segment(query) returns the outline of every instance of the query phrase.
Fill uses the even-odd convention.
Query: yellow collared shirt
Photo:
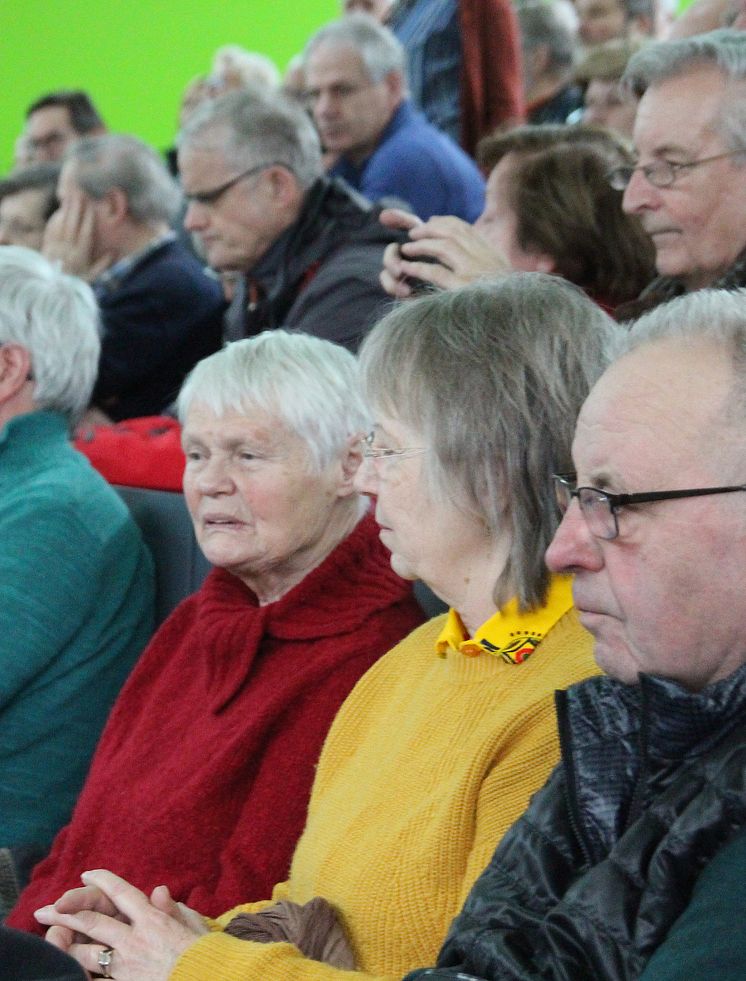
[[[556,622],[573,607],[571,575],[552,575],[546,601],[543,606],[524,612],[519,612],[517,599],[513,598],[487,620],[476,632],[474,638],[470,637],[457,611],[450,609],[443,631],[436,640],[436,653],[441,657],[446,657],[449,650],[471,657],[487,654],[500,657],[509,664],[521,664],[530,656]]]

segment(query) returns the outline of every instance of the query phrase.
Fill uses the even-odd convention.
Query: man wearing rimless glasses
[[[504,838],[452,926],[436,968],[415,972],[407,978],[501,981],[668,981],[692,977],[732,981],[746,977],[746,944],[741,926],[746,900],[746,475],[746,291],[702,290],[659,307],[635,324],[621,353],[597,383],[580,412],[573,447],[575,473],[556,476],[555,487],[563,517],[546,557],[552,572],[573,574],[573,593],[580,620],[594,637],[594,655],[605,673],[557,694],[562,762]]]
[[[622,315],[633,316],[681,293],[706,287],[746,286],[746,117],[742,112],[746,96],[746,31],[720,30],[695,37],[655,43],[641,49],[629,62],[622,82],[641,98],[633,130],[638,166],[614,168],[607,177],[613,188],[624,191],[623,210],[638,216],[655,247],[658,277]]]

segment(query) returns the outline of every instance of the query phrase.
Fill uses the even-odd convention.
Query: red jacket
[[[78,884],[81,871],[106,866],[147,892],[160,882],[169,885],[174,897],[212,916],[240,902],[268,897],[274,884],[286,878],[295,843],[303,828],[314,770],[323,740],[341,702],[368,667],[423,619],[409,586],[394,574],[372,518],[367,516],[321,565],[279,601],[259,608],[251,591],[229,572],[213,570],[200,590],[182,603],[155,635],[115,704],[70,824],[56,838],[50,856],[37,867],[7,924],[25,929],[38,929],[31,912]]]
[[[523,121],[525,112],[523,94],[521,48],[517,18],[510,0],[459,0],[459,20],[462,46],[461,119],[461,146],[473,156],[478,141],[500,125],[517,124]]]

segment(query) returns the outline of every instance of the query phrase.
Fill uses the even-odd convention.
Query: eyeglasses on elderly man
[[[573,499],[577,499],[582,514],[592,534],[604,540],[613,540],[619,535],[618,516],[620,509],[631,505],[635,505],[742,491],[746,491],[746,484],[719,487],[633,493],[613,493],[589,486],[576,487],[576,473],[553,474],[556,497],[560,510],[564,515]]]

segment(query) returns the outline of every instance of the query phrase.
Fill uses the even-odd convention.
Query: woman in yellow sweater
[[[396,572],[425,581],[451,608],[413,633],[366,673],[343,705],[325,742],[304,829],[287,879],[266,903],[234,909],[213,923],[172,902],[161,886],[148,897],[105,870],[83,874],[84,885],[36,914],[40,922],[52,925],[47,939],[71,953],[87,970],[125,981],[367,981],[398,978],[416,966],[432,962],[450,923],[505,830],[521,813],[558,758],[552,692],[594,672],[590,640],[574,618],[569,579],[549,575],[542,559],[557,522],[550,475],[570,467],[570,439],[578,408],[604,364],[617,327],[574,286],[543,274],[529,273],[409,301],[390,312],[371,333],[360,356],[377,427],[364,442],[360,487],[375,499],[376,518]],[[338,968],[303,953],[304,941],[262,943],[233,936],[236,915],[257,912],[285,899],[303,905],[319,895],[333,906],[349,942],[349,956],[334,960]]]

